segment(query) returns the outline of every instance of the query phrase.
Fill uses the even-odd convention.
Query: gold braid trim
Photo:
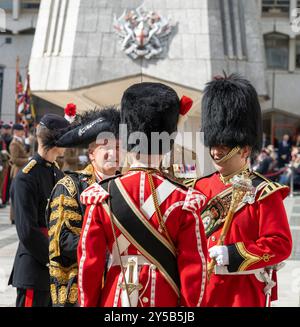
[[[220,178],[223,183],[223,184],[228,185],[226,184],[230,183],[230,180],[236,175],[238,175],[249,172],[249,166],[248,161],[243,167],[229,175],[224,176],[221,174],[220,173]]]
[[[68,191],[70,195],[70,196],[74,198],[77,193],[76,185],[71,177],[67,175],[62,179],[58,181],[57,185],[63,185]]]
[[[56,263],[57,265],[55,266],[51,260],[49,268],[50,276],[56,278],[59,284],[67,284],[72,278],[76,277],[78,273],[78,269],[77,264],[73,264],[72,266],[68,267],[63,267],[60,265]]]
[[[239,152],[242,149],[238,146],[235,147],[229,151],[229,153],[220,159],[218,160],[212,160],[216,162],[214,163],[220,164],[225,162],[232,158],[235,154]]]
[[[78,288],[76,283],[72,284],[72,285],[70,289],[70,291],[68,295],[68,299],[70,303],[75,304],[77,302],[78,298]]]
[[[48,235],[50,238],[53,234],[54,235],[55,232],[57,227],[58,226],[54,225],[48,230]]]
[[[83,169],[75,172],[79,173],[77,174],[89,175],[93,176],[94,174],[94,169],[92,164],[87,165],[84,169]]]
[[[59,304],[63,304],[66,303],[67,297],[67,287],[65,286],[61,286],[58,290],[58,300]]]
[[[257,262],[262,260],[263,259],[259,256],[253,254],[248,251],[247,250],[243,242],[237,242],[235,245],[239,253],[244,259],[244,260],[241,264],[238,269],[238,271],[244,271],[251,265]]]
[[[183,182],[183,183],[187,188],[192,187],[190,188],[194,188],[196,183],[198,180],[197,178],[192,178],[194,179],[185,179]]]
[[[73,211],[69,210],[63,210],[63,213],[64,219],[69,220],[77,221],[81,221],[82,220],[82,216],[79,214]],[[50,221],[52,221],[56,219],[61,218],[61,213],[58,207],[58,210],[53,211],[50,216]],[[65,204],[64,201],[63,204]],[[63,196],[62,194],[61,196]]]
[[[258,199],[258,201],[260,201],[264,199],[278,190],[283,189],[288,189],[288,186],[282,185],[278,183],[274,182],[276,183],[269,182],[262,191]]]
[[[74,198],[67,196],[65,196],[64,203],[64,205],[69,207],[78,208],[78,204],[76,200]],[[50,203],[50,207],[52,208],[58,205],[60,200],[59,197],[57,197]]]
[[[54,304],[58,304],[58,299],[57,295],[56,288],[55,284],[51,284],[50,286],[50,290],[52,302]]]
[[[50,217],[50,221],[53,221],[54,219],[58,219],[57,220],[56,224],[52,227],[51,228],[49,232],[53,233],[53,238],[50,242],[49,247],[50,259],[52,258],[60,255],[59,241],[59,237],[64,217],[64,205],[63,207],[64,200],[64,196],[62,193],[59,197],[59,202],[57,210],[51,213]]]

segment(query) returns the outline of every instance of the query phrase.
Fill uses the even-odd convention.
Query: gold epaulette
[[[57,185],[63,185],[68,191],[71,197],[74,197],[77,193],[77,189],[75,184],[73,180],[70,176],[66,175],[65,177],[58,181]]]
[[[96,178],[95,171],[92,164],[90,164],[87,166],[82,170],[76,171],[79,175],[83,175],[88,177],[88,178],[87,182],[89,186],[90,185],[96,182]]]
[[[84,169],[81,170],[77,170],[76,173],[80,174],[89,175],[93,175],[95,174],[94,169],[92,164],[87,165]]]
[[[192,187],[190,188],[194,188],[196,183],[198,180],[197,178],[188,178],[190,179],[185,179],[183,182],[183,183],[187,188]]]
[[[258,201],[265,199],[267,197],[272,194],[276,191],[280,189],[288,189],[288,187],[284,185],[282,185],[278,183],[269,181],[269,182],[263,189],[259,196]]]
[[[28,174],[33,167],[37,164],[37,161],[33,159],[34,160],[29,161],[27,165],[22,169],[22,171],[24,174]]]

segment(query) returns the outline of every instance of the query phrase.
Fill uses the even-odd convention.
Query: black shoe
[[[15,220],[12,220],[11,223],[13,225],[15,225]]]

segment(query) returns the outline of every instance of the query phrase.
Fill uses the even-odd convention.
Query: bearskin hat
[[[88,111],[81,115],[78,115],[77,121],[78,123],[74,127],[74,128],[66,133],[57,141],[56,146],[61,147],[87,147],[91,143],[97,140],[98,135],[101,133],[112,133],[117,139],[119,136],[120,113],[121,112],[112,106],[110,107],[106,107],[102,109],[96,109]]]
[[[166,132],[170,135],[177,130],[177,126],[180,108],[180,101],[176,92],[169,86],[159,83],[144,82],[130,86],[124,93],[121,102],[121,123],[127,125],[128,136],[127,141],[131,133],[137,132],[144,133],[146,136],[148,141],[147,146],[143,147],[140,143],[140,152],[146,154],[162,154],[165,152],[165,148],[160,141],[159,149],[154,149],[151,146],[151,133],[154,132],[161,133]],[[136,145],[127,143],[127,151],[131,151]]]
[[[262,123],[261,110],[256,90],[249,81],[236,74],[233,74],[227,77],[217,77],[206,85],[202,101],[202,132],[204,132],[204,142],[206,146],[211,147],[219,145],[224,145],[232,148],[238,146],[243,147],[247,145],[252,147],[252,154],[260,151],[262,143]]]

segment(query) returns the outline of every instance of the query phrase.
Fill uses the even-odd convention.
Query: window
[[[0,66],[0,115],[1,117],[2,109],[2,99],[3,83],[3,75],[4,75],[3,71],[4,71],[3,67]]]
[[[21,9],[24,10],[34,10],[39,9],[40,5],[40,0],[22,0],[21,3]]]
[[[288,16],[289,14],[290,4],[290,0],[262,0],[262,11],[263,15],[280,16],[284,15]]]
[[[278,33],[272,33],[264,35],[267,68],[272,69],[281,69],[288,70],[289,46],[289,37],[286,35]]]
[[[296,68],[300,69],[300,38],[299,36],[296,40]]]
[[[12,6],[13,6],[12,2],[14,1],[11,0],[1,0],[0,3],[0,8],[5,10],[6,11],[12,11]]]

